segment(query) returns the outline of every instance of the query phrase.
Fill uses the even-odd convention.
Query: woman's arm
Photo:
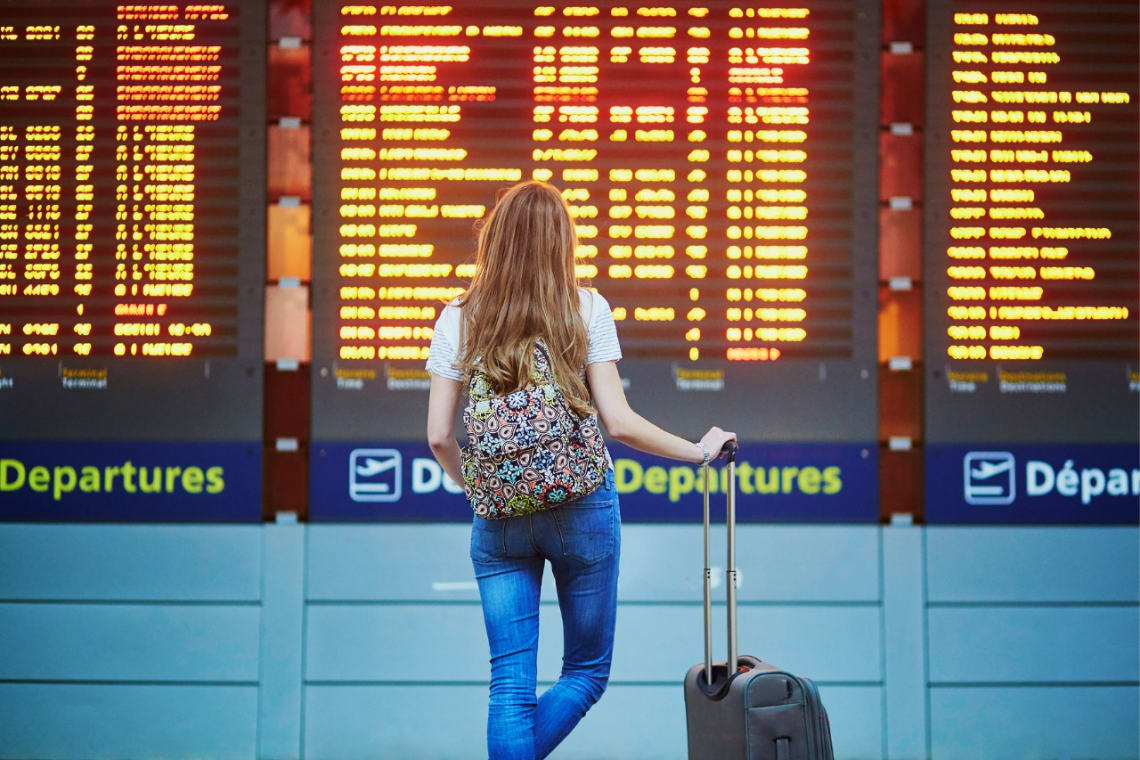
[[[612,438],[641,451],[683,461],[699,463],[703,460],[703,453],[699,445],[668,432],[650,422],[633,410],[627,402],[615,362],[593,362],[586,367],[587,379],[593,400],[602,421]],[[726,440],[736,440],[736,435],[713,426],[701,439],[708,449],[712,458],[716,458]]]
[[[463,485],[460,451],[455,435],[454,424],[455,417],[461,397],[461,383],[438,375],[433,372],[431,378],[427,427],[428,442],[434,456],[446,474],[459,486]]]

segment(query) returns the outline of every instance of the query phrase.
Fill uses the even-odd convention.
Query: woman
[[[427,364],[431,374],[427,434],[433,454],[452,481],[463,483],[460,451],[453,428],[464,382],[475,365],[492,380],[497,396],[526,386],[531,374],[535,338],[541,337],[549,348],[557,385],[575,412],[584,417],[595,408],[610,437],[644,452],[693,463],[708,462],[734,434],[712,427],[697,444],[666,432],[634,412],[627,403],[615,363],[621,356],[610,306],[600,294],[578,287],[575,272],[576,231],[564,199],[551,185],[531,181],[518,184],[505,193],[480,227],[474,277],[467,291],[444,308],[436,324]],[[488,750],[492,760],[545,758],[569,733],[605,689],[610,667],[615,623],[621,519],[609,452],[604,482],[596,491],[551,509],[502,519],[473,518],[470,551],[481,598],[492,665],[487,731]],[[546,560],[552,563],[564,628],[563,668],[559,680],[536,700],[536,669],[540,586]]]

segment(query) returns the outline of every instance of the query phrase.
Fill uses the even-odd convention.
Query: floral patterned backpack
[[[527,514],[557,506],[598,489],[612,463],[599,428],[596,413],[581,419],[572,409],[556,383],[549,352],[541,337],[536,340],[531,385],[503,396],[495,396],[489,378],[477,370],[472,373],[468,388],[469,402],[463,413],[468,441],[461,449],[465,493],[475,513],[483,518],[496,519]]]

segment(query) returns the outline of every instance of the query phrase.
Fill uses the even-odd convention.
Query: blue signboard
[[[262,448],[261,442],[92,442],[0,441],[0,521],[256,522],[261,520]]]
[[[926,451],[926,522],[933,523],[1137,524],[1140,520],[1140,448],[1135,444],[975,445],[928,444]]]
[[[310,519],[314,521],[469,521],[472,513],[462,490],[443,473],[425,442],[314,443],[311,449]],[[878,517],[878,471],[876,445],[779,443],[744,443],[736,467],[737,518],[744,522],[876,522]],[[702,520],[700,467],[647,455],[621,445],[610,443],[623,520],[642,522],[692,522]],[[711,467],[711,501],[722,513],[728,473],[726,467]]]

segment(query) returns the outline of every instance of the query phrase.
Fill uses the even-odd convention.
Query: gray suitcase
[[[704,515],[704,661],[690,668],[684,680],[689,760],[833,760],[829,721],[816,687],[809,679],[796,676],[755,657],[737,654],[737,619],[735,541],[735,460],[738,444],[730,442],[725,445],[728,467],[726,591],[727,595],[728,657],[725,663],[712,663],[711,636],[711,576],[709,552],[709,510],[708,467],[703,467]],[[726,662],[735,664],[730,674]],[[712,672],[711,683],[705,676]]]

